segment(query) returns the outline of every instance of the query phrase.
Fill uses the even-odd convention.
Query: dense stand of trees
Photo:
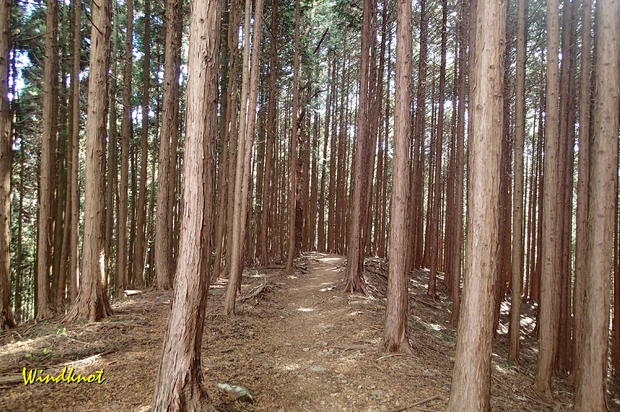
[[[387,351],[411,351],[407,327],[407,286],[411,270],[424,270],[430,300],[444,293],[452,301],[451,320],[459,334],[449,410],[489,410],[491,348],[498,333],[509,333],[509,359],[519,363],[521,342],[526,332],[538,337],[538,360],[535,387],[542,397],[553,398],[551,377],[571,377],[577,410],[604,410],[608,369],[616,378],[620,372],[620,257],[618,194],[619,9],[615,0],[363,0],[359,2],[200,0],[65,2],[1,2],[0,11],[0,329],[55,316],[96,321],[112,314],[110,299],[121,299],[128,288],[175,289],[157,385],[155,410],[197,409],[206,398],[201,385],[200,348],[209,283],[227,277],[225,312],[231,317],[245,267],[279,265],[292,274],[300,252],[314,250],[347,256],[342,288],[348,292],[368,294],[363,275],[365,257],[376,256],[389,260],[388,292],[384,342]],[[522,323],[533,316],[536,329],[523,331]],[[509,321],[501,313],[506,304],[510,307]]]

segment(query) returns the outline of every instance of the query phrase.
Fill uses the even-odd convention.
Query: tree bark
[[[250,24],[251,0],[246,0],[246,5],[244,58],[244,70],[241,97],[240,123],[237,156],[237,168],[235,172],[235,195],[233,223],[233,238],[229,280],[226,291],[225,306],[227,315],[234,315],[236,294],[240,285],[243,266],[243,244],[245,237],[249,189],[251,170],[251,157],[253,149],[253,141],[255,129],[258,81],[260,46],[262,33],[262,14],[263,0],[257,0],[254,18],[254,34],[252,42],[252,55],[250,64]]]
[[[119,200],[119,214],[117,224],[118,229],[117,266],[117,290],[119,294],[128,286],[130,280],[129,278],[128,261],[129,249],[132,245],[128,245],[127,233],[128,229],[129,197],[128,199],[129,181],[130,143],[132,132],[132,108],[131,104],[132,86],[133,40],[133,12],[134,0],[127,0],[126,5],[126,28],[125,51],[123,82],[123,108],[121,130],[120,175]]]
[[[428,290],[427,292],[433,299],[436,295],[436,279],[438,260],[439,238],[438,234],[440,226],[439,223],[440,216],[439,212],[441,205],[441,178],[443,139],[444,117],[445,88],[446,66],[447,18],[447,0],[442,0],[442,23],[441,46],[441,56],[439,80],[439,101],[435,151],[435,163],[434,188],[429,187],[429,193],[433,193],[433,205],[431,214],[430,227],[430,269]]]
[[[144,35],[143,39],[144,45],[142,97],[142,122],[140,152],[140,173],[138,201],[136,207],[136,230],[135,249],[133,257],[133,271],[135,282],[135,286],[140,288],[144,286],[144,272],[146,245],[146,218],[147,206],[146,202],[147,182],[148,156],[149,114],[150,108],[149,101],[151,49],[150,44],[151,32],[150,34],[151,16],[150,0],[144,0]]]
[[[8,97],[9,40],[10,34],[10,2],[5,1],[0,4],[0,330],[16,326],[11,307],[10,264],[10,225],[11,157],[12,138],[11,133],[11,122]]]
[[[352,209],[349,224],[347,247],[347,261],[345,291],[353,293],[366,293],[366,289],[362,275],[364,259],[364,246],[362,241],[364,224],[364,211],[366,195],[368,188],[365,182],[365,170],[369,165],[364,161],[370,148],[370,141],[369,131],[370,123],[369,119],[370,113],[369,109],[371,100],[370,89],[370,56],[372,44],[371,37],[371,21],[373,21],[374,5],[373,0],[364,0],[363,7],[363,17],[361,39],[360,70],[359,103],[357,113],[357,133],[353,174],[352,179],[353,188],[351,202]]]
[[[180,38],[179,34],[182,20],[182,0],[166,0],[166,28],[164,74],[164,85],[159,159],[158,180],[157,215],[155,227],[155,263],[158,289],[168,289],[172,287],[174,271],[173,238],[174,231],[173,226],[175,179],[176,152],[179,124],[179,90],[180,56]]]
[[[412,16],[410,0],[399,0],[397,4],[396,86],[394,124],[394,135],[393,186],[391,207],[389,265],[386,317],[384,331],[384,348],[390,352],[402,351],[411,352],[407,336],[408,295],[407,280],[407,256],[405,252],[407,245],[406,227],[409,178],[408,156],[410,149],[410,118],[412,47]]]
[[[90,321],[98,321],[113,313],[111,309],[104,286],[105,268],[104,249],[104,194],[102,190],[104,179],[104,146],[106,126],[108,65],[110,42],[110,18],[111,0],[101,0],[98,5],[93,5],[91,17],[92,21],[88,97],[88,107],[86,137],[86,160],[84,226],[82,272],[79,292],[63,321],[72,321],[86,318]]]
[[[186,136],[185,140],[183,213],[180,237],[179,252],[172,307],[165,337],[155,393],[154,411],[178,411],[183,410],[202,411],[210,409],[207,404],[208,398],[202,386],[201,353],[202,339],[209,282],[209,263],[203,250],[210,251],[208,229],[212,224],[211,207],[205,208],[205,202],[210,202],[209,193],[213,186],[207,175],[212,173],[215,136],[217,129],[216,113],[219,46],[220,0],[193,0],[191,7],[189,36]]]
[[[299,88],[300,79],[301,49],[300,51],[301,11],[300,0],[296,0],[295,5],[295,18],[294,51],[293,66],[293,94],[291,132],[289,156],[289,227],[288,252],[286,270],[287,274],[292,275],[294,271],[293,261],[297,254],[296,238],[298,237],[296,223],[297,195],[297,157],[298,121],[300,106]]]
[[[575,411],[606,410],[605,393],[605,384],[607,376],[607,354],[609,318],[610,281],[609,274],[613,272],[613,239],[616,220],[615,212],[618,156],[618,112],[620,75],[619,58],[619,27],[618,3],[613,0],[598,0],[597,5],[596,38],[597,46],[595,69],[596,74],[594,96],[593,130],[590,163],[589,210],[585,272],[589,274],[585,281],[586,298],[583,305],[583,330],[578,359],[580,372],[576,384]]]
[[[552,399],[550,382],[557,345],[557,335],[559,320],[558,296],[559,268],[556,244],[559,240],[558,235],[557,210],[554,206],[558,195],[559,109],[559,90],[560,86],[558,64],[559,42],[559,10],[558,0],[547,0],[547,71],[544,163],[542,236],[540,290],[540,301],[539,312],[540,330],[538,365],[535,386],[536,390],[548,400]]]
[[[512,269],[510,321],[510,341],[509,358],[515,362],[519,359],[520,313],[523,270],[523,237],[522,233],[523,211],[523,183],[524,179],[523,164],[525,129],[525,63],[527,8],[526,0],[519,0],[518,6],[517,39],[516,86],[516,97],[515,116],[516,122],[514,148],[514,179],[513,218],[512,261]]]
[[[58,27],[58,6],[56,0],[47,0],[46,17],[44,75],[43,82],[43,104],[39,196],[38,242],[37,253],[37,319],[44,319],[50,317],[53,313],[50,303],[51,252],[53,233],[52,216],[53,184],[53,148],[56,137],[57,103],[58,61],[57,31]]]
[[[458,336],[450,399],[447,410],[454,411],[469,410],[490,411],[491,365],[491,345],[493,334],[493,295],[496,266],[495,262],[498,243],[498,216],[500,153],[502,137],[503,75],[503,57],[505,37],[505,22],[506,2],[502,0],[478,0],[475,23],[476,35],[472,73],[472,133],[470,143],[470,168],[469,212],[465,269],[465,282],[462,306],[458,328]]]
[[[579,119],[579,136],[577,198],[575,261],[574,305],[574,334],[575,338],[574,355],[575,362],[573,373],[575,382],[579,382],[580,366],[579,357],[583,350],[581,346],[584,339],[583,332],[584,323],[583,312],[583,307],[585,299],[587,274],[586,269],[588,217],[588,197],[589,175],[590,143],[591,113],[591,20],[592,4],[590,0],[583,0],[582,5],[583,12],[582,33],[581,71],[580,86]]]
[[[260,226],[260,234],[258,243],[260,262],[268,266],[270,260],[269,249],[270,221],[269,216],[272,205],[270,201],[271,190],[275,190],[275,186],[273,180],[273,149],[276,136],[276,111],[278,94],[276,85],[279,71],[277,47],[278,43],[278,4],[277,0],[272,0],[271,5],[271,28],[269,74],[267,118],[267,130],[265,163],[264,180],[262,194],[262,210]]]
[[[460,287],[462,270],[463,252],[463,203],[465,171],[465,149],[464,145],[465,131],[465,111],[467,90],[465,81],[467,64],[466,47],[469,19],[469,13],[467,9],[467,5],[468,1],[461,2],[459,28],[460,37],[459,56],[459,68],[458,91],[459,99],[457,117],[457,136],[455,160],[456,165],[454,197],[455,196],[454,210],[455,216],[453,238],[455,252],[450,270],[452,309],[451,316],[451,324],[456,327],[458,323],[460,304]]]

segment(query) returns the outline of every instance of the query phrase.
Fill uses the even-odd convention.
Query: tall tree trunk
[[[151,35],[150,30],[151,19],[150,0],[144,0],[144,35],[143,39],[144,45],[142,97],[142,123],[140,153],[140,168],[139,195],[136,207],[136,230],[135,249],[133,257],[133,271],[136,287],[144,287],[144,272],[146,245],[146,216],[147,206],[146,202],[147,188],[148,148],[149,122],[149,114],[150,108],[149,101],[151,49],[150,44]]]
[[[132,245],[128,243],[127,235],[128,227],[129,199],[129,181],[130,143],[132,132],[132,108],[131,104],[132,86],[133,44],[133,12],[134,0],[127,0],[126,5],[126,29],[124,69],[123,78],[123,109],[121,129],[121,145],[119,201],[119,214],[117,224],[118,229],[117,266],[117,289],[120,294],[130,283],[129,274],[128,261],[129,249]]]
[[[586,271],[588,202],[589,170],[590,150],[591,102],[591,21],[592,5],[591,0],[583,0],[582,5],[583,14],[582,33],[581,71],[580,86],[579,119],[579,139],[576,225],[575,264],[574,305],[574,334],[575,338],[574,355],[575,362],[573,373],[576,383],[579,379],[580,369],[579,354],[583,352],[581,346],[584,340],[583,331],[584,326],[583,309],[586,292],[585,288],[588,275]]]
[[[255,129],[258,81],[260,46],[262,31],[262,14],[263,0],[257,0],[254,18],[254,35],[252,41],[252,58],[250,64],[250,28],[251,0],[246,0],[246,5],[244,59],[244,73],[242,86],[239,135],[237,157],[237,166],[235,178],[235,200],[234,204],[235,210],[233,218],[233,238],[229,281],[227,287],[225,301],[225,307],[227,315],[233,315],[235,310],[235,302],[237,289],[240,285],[243,266],[243,244],[245,237],[249,190],[251,174],[251,157],[253,149],[253,141]]]
[[[10,32],[10,2],[4,1],[0,6],[0,330],[16,326],[11,307],[10,266],[10,212],[11,148],[12,144],[11,127],[11,121],[8,97],[9,40]],[[16,310],[20,309],[16,305]]]
[[[585,271],[589,275],[585,281],[586,298],[583,305],[583,342],[579,345],[582,352],[577,354],[580,372],[576,384],[575,411],[606,410],[606,397],[605,383],[607,376],[607,354],[609,318],[610,279],[609,274],[613,272],[613,239],[616,222],[615,208],[616,198],[618,154],[618,112],[620,76],[619,57],[619,26],[618,3],[613,0],[598,0],[597,5],[596,40],[597,46],[595,69],[596,75],[594,97],[593,129],[590,164],[589,209]]]
[[[423,218],[424,208],[423,204],[424,196],[424,150],[426,111],[427,58],[428,46],[428,11],[426,7],[426,0],[420,0],[420,44],[418,74],[418,82],[416,96],[414,127],[412,137],[414,141],[412,146],[413,152],[411,158],[413,175],[410,177],[412,206],[409,213],[408,231],[411,235],[410,241],[411,245],[408,252],[408,258],[407,272],[421,264],[423,249]]]
[[[355,166],[353,170],[352,183],[351,214],[348,231],[346,280],[345,291],[367,293],[362,275],[364,259],[364,246],[362,241],[364,225],[364,210],[368,188],[365,184],[365,176],[368,164],[364,161],[370,148],[369,122],[371,97],[370,78],[370,57],[372,45],[371,32],[371,24],[374,20],[374,0],[364,0],[363,7],[363,17],[361,38],[360,71],[359,103],[357,113],[357,134],[355,152]]]
[[[540,286],[540,301],[539,312],[540,330],[538,365],[535,386],[536,390],[547,399],[552,399],[550,382],[557,345],[557,335],[559,319],[558,296],[559,269],[556,243],[560,240],[558,231],[556,202],[558,194],[559,112],[559,91],[560,83],[558,65],[559,39],[559,9],[558,0],[547,0],[547,71],[544,162],[544,182],[542,230],[542,248]]]
[[[16,269],[14,303],[14,319],[16,324],[24,319],[24,302],[25,300],[21,290],[28,286],[25,284],[24,267],[23,229],[24,225],[23,220],[24,214],[25,160],[25,148],[21,147],[19,153],[19,196],[17,217],[18,221],[16,245],[16,252],[15,265]]]
[[[453,239],[455,252],[450,270],[452,308],[451,317],[451,325],[457,326],[459,317],[460,301],[460,286],[462,269],[463,253],[463,203],[465,171],[465,152],[464,148],[465,126],[465,110],[467,89],[465,80],[467,63],[466,49],[467,37],[470,16],[467,7],[468,1],[461,2],[459,28],[460,37],[458,93],[459,97],[458,110],[457,136],[455,160],[457,169],[455,179],[455,217]]]
[[[101,320],[112,313],[104,286],[105,270],[105,262],[102,258],[104,251],[104,194],[101,188],[104,182],[105,135],[106,127],[108,65],[110,44],[110,18],[111,0],[101,0],[97,5],[93,5],[91,17],[92,21],[88,95],[88,107],[86,137],[85,199],[82,272],[79,293],[65,317],[65,321],[84,319],[91,321]]]
[[[109,101],[108,111],[109,115],[108,120],[108,156],[106,166],[107,177],[105,198],[106,204],[105,231],[105,240],[106,272],[111,281],[115,283],[114,274],[116,273],[115,262],[113,251],[114,225],[115,216],[119,216],[114,212],[118,210],[118,150],[117,146],[118,140],[118,129],[117,125],[118,115],[116,98],[118,90],[117,78],[118,68],[118,50],[119,14],[114,8],[118,9],[117,3],[113,1],[111,14],[113,15],[112,30],[112,37],[110,69],[111,73],[109,86],[110,90],[108,97]]]
[[[407,336],[407,312],[408,302],[407,275],[407,255],[405,251],[407,245],[406,226],[409,177],[408,157],[410,150],[410,116],[412,51],[412,21],[411,2],[407,0],[399,0],[397,4],[397,28],[395,96],[394,133],[393,189],[392,193],[388,283],[386,317],[384,331],[384,345],[387,351],[393,352],[398,351],[411,352]]]
[[[71,304],[75,301],[78,291],[78,269],[79,215],[79,142],[80,120],[80,82],[79,78],[81,58],[81,7],[78,1],[74,0],[72,5],[73,13],[72,65],[71,78],[71,107],[72,111],[71,120],[71,137],[70,150],[67,154],[70,158],[70,176],[69,195],[67,199],[70,205],[69,262],[69,278],[70,290],[69,294]],[[107,260],[110,252],[108,249],[106,253]],[[107,191],[112,192],[112,188],[108,187]]]
[[[438,237],[439,227],[439,210],[441,206],[441,178],[443,139],[444,117],[445,86],[446,68],[447,17],[448,11],[448,5],[447,0],[442,0],[442,23],[441,46],[441,56],[439,80],[439,102],[437,126],[435,150],[435,165],[434,188],[429,187],[429,197],[432,192],[433,203],[430,223],[430,269],[428,293],[433,299],[436,295],[436,276],[438,261],[438,257],[439,241]]]
[[[278,76],[278,55],[277,51],[278,39],[278,4],[277,0],[272,0],[271,5],[271,24],[270,55],[268,84],[267,130],[265,164],[264,179],[261,204],[262,204],[262,210],[258,245],[259,251],[260,262],[265,265],[269,263],[270,258],[269,253],[269,243],[268,239],[270,234],[269,229],[270,223],[269,214],[273,204],[270,201],[271,190],[275,190],[275,186],[273,182],[273,143],[276,139],[276,110],[278,94],[276,84]]]
[[[212,226],[212,207],[205,208],[205,203],[211,201],[209,195],[212,189],[212,182],[207,178],[213,166],[214,141],[217,128],[216,114],[219,43],[220,0],[193,0],[191,6],[189,37],[186,136],[185,140],[183,214],[180,237],[179,252],[172,308],[165,337],[155,392],[154,411],[184,410],[207,411],[207,396],[202,386],[201,350],[209,281],[209,266],[204,250],[210,251],[208,230]]]
[[[226,270],[230,270],[231,255],[232,249],[234,205],[234,196],[235,188],[234,184],[238,133],[238,119],[239,87],[238,83],[239,49],[239,25],[241,21],[241,8],[242,2],[239,0],[233,0],[231,3],[231,16],[229,25],[236,28],[228,32],[228,43],[229,53],[231,60],[227,89],[229,93],[227,100],[226,129],[227,137],[229,142],[227,199],[228,209],[224,224],[224,228],[226,235],[221,247],[225,247],[225,266]],[[216,257],[216,271],[215,276],[219,276],[221,268],[221,260]],[[223,254],[221,250],[219,254]]]
[[[557,336],[555,370],[563,375],[567,375],[570,370],[570,358],[572,347],[571,325],[569,321],[571,316],[570,297],[569,263],[571,252],[570,238],[572,231],[572,195],[573,175],[572,171],[573,157],[575,117],[574,113],[575,51],[575,26],[574,11],[577,4],[572,0],[564,4],[562,19],[562,37],[560,83],[560,114],[559,137],[560,135],[558,162],[558,198],[556,203],[558,212],[557,223],[558,242],[556,243],[559,275],[558,296],[559,323]]]
[[[523,271],[523,242],[522,227],[524,215],[523,210],[523,183],[524,179],[523,164],[525,129],[525,67],[526,59],[525,55],[526,43],[527,7],[526,0],[519,0],[518,7],[517,51],[516,74],[516,99],[515,114],[516,124],[514,148],[514,176],[513,221],[512,256],[512,269],[510,321],[510,343],[509,356],[512,361],[519,361],[520,316],[520,312]]]
[[[157,215],[155,227],[155,262],[157,281],[157,288],[162,289],[168,289],[172,287],[174,271],[173,240],[173,223],[174,205],[176,152],[179,125],[179,92],[180,54],[180,35],[182,19],[182,0],[166,0],[166,28],[164,74],[164,84],[159,159],[158,180]]]
[[[491,367],[491,346],[493,334],[494,279],[497,268],[495,263],[498,240],[498,216],[500,153],[502,137],[503,65],[506,2],[502,0],[478,0],[475,19],[476,37],[471,81],[472,85],[472,133],[470,141],[470,168],[469,212],[465,269],[465,282],[462,306],[458,328],[458,336],[450,399],[447,410],[454,411],[469,410],[490,411]]]
[[[300,51],[301,11],[300,0],[296,0],[295,5],[295,23],[294,46],[293,71],[293,94],[291,132],[289,157],[289,227],[288,252],[286,270],[288,274],[292,275],[294,271],[293,261],[297,254],[296,238],[298,237],[296,225],[297,193],[297,155],[298,121],[300,106],[300,79],[301,49]]]
[[[58,19],[58,4],[56,0],[48,0],[46,15],[44,74],[43,83],[43,104],[39,196],[39,209],[37,263],[37,319],[44,319],[52,315],[53,309],[50,305],[51,252],[53,235],[52,214],[53,189],[54,153],[54,143],[56,136],[58,73],[58,47],[57,43]]]

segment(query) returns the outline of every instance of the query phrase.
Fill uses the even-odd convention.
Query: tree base
[[[359,293],[365,296],[368,296],[368,292],[367,285],[361,277],[357,277],[353,279],[348,278],[345,284],[344,291],[347,293]]]
[[[549,403],[553,403],[554,399],[553,394],[551,390],[550,385],[548,382],[541,382],[537,380],[536,381],[533,386],[534,391],[540,396],[542,400]]]
[[[404,339],[402,342],[398,342],[390,340],[384,342],[384,348],[386,352],[391,353],[412,354],[413,352],[410,344],[408,339]]]
[[[0,311],[0,330],[8,329],[16,327],[16,324],[14,318],[10,309],[7,310],[9,311]]]
[[[64,323],[77,321],[80,320],[87,320],[93,322],[99,321],[114,314],[108,299],[102,292],[98,293],[94,297],[87,295],[83,295],[80,291],[75,302],[71,306],[69,310],[63,319]]]

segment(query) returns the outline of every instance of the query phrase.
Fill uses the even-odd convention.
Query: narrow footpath
[[[245,272],[237,317],[228,318],[222,314],[222,301],[226,280],[219,280],[210,289],[202,357],[205,385],[212,405],[219,411],[271,411],[278,412],[319,411],[444,411],[448,401],[455,342],[454,330],[448,327],[448,305],[425,300],[422,279],[412,279],[410,289],[413,301],[410,310],[410,327],[413,355],[386,354],[381,347],[385,299],[380,296],[349,295],[343,292],[343,257],[309,252],[300,261],[295,276],[286,276],[281,268],[251,269]],[[115,315],[103,322],[65,325],[56,321],[25,325],[0,337],[0,411],[56,410],[85,411],[147,411],[151,404],[163,336],[170,307],[170,292],[148,291],[114,302]],[[547,410],[547,406],[534,398],[530,389],[530,372],[513,367],[494,354],[493,410]],[[104,384],[25,384],[14,381],[24,367],[59,371],[64,366],[74,367],[78,372],[89,373],[103,369]],[[234,386],[242,387],[250,394],[241,397],[230,390]]]

